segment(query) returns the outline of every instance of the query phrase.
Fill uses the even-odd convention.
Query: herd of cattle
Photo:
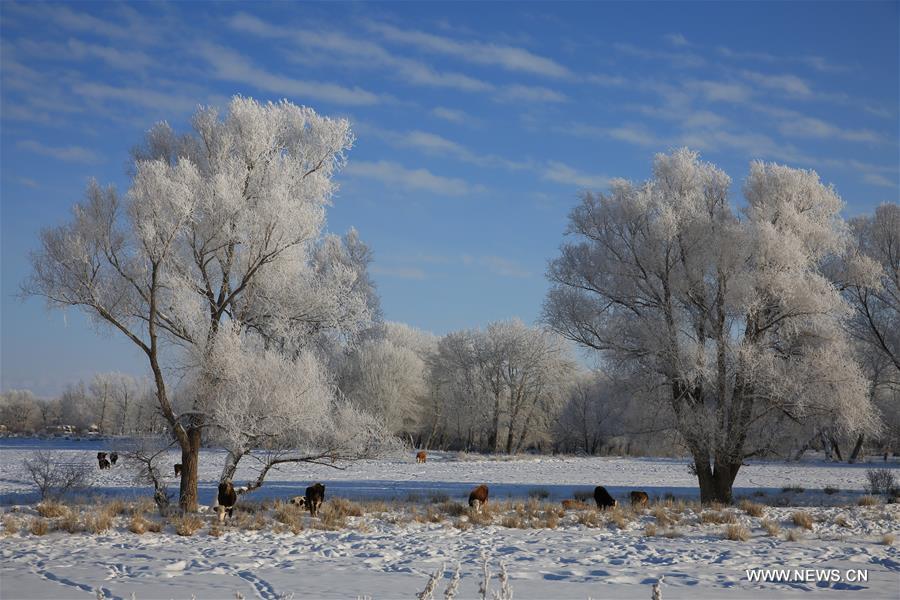
[[[230,480],[219,483],[217,496],[213,507],[221,521],[232,517],[238,494]],[[319,508],[325,500],[325,486],[320,482],[307,487],[305,495],[292,497],[288,502],[302,509],[308,509],[312,517],[317,517]],[[489,486],[482,484],[470,491],[467,504],[478,512],[489,502]],[[618,503],[603,486],[598,486],[594,489],[593,496],[599,510],[617,507]],[[97,456],[100,470],[108,469],[118,461],[118,453],[98,452]],[[643,491],[631,491],[630,496],[632,507],[646,507],[649,502],[649,495]],[[563,507],[567,509],[580,507],[582,503],[573,499],[562,500]],[[419,451],[416,456],[416,463],[425,463],[428,457],[424,451]],[[183,465],[177,462],[174,466],[175,475],[179,477]]]

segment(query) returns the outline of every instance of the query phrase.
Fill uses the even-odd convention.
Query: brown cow
[[[325,499],[325,486],[320,483],[316,483],[311,486],[306,488],[306,505],[309,510],[312,517],[316,517],[319,508]]]
[[[470,492],[468,502],[469,506],[475,508],[477,512],[481,512],[483,505],[487,504],[489,495],[489,489],[487,485],[482,484],[475,488]]]
[[[649,501],[649,497],[647,493],[643,491],[631,491],[630,494],[631,503],[633,508],[636,507],[647,508]]]
[[[418,451],[416,455],[416,462],[419,463],[425,463],[427,458],[427,455],[425,451]]]
[[[226,513],[229,518],[233,517],[233,510],[237,499],[237,495],[230,480],[226,480],[218,485],[217,505],[218,517],[220,522],[225,520]]]
[[[564,510],[582,510],[588,508],[585,503],[576,499],[566,499],[561,501]]]
[[[597,486],[594,491],[594,498],[598,508],[604,509],[616,507],[618,503],[608,492],[603,486]]]
[[[176,477],[181,475],[182,468],[182,464],[177,462],[174,466],[174,472]]]

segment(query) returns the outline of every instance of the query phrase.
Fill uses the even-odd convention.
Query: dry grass
[[[733,512],[722,510],[709,510],[702,512],[699,518],[701,523],[708,524],[715,524],[719,525],[724,524],[732,524],[736,523],[736,517]]]
[[[883,535],[881,542],[883,545],[890,546],[894,544],[895,540],[895,535],[892,533],[888,533]]]
[[[528,528],[529,524],[527,520],[523,518],[521,514],[513,514],[505,516],[501,519],[501,524],[503,527],[512,528],[523,529]]]
[[[44,518],[40,517],[36,517],[31,520],[29,527],[29,531],[32,535],[41,536],[46,535],[50,530],[50,525],[48,521]]]
[[[679,530],[674,528],[670,528],[665,531],[661,534],[663,537],[671,539],[683,537],[683,533]]]
[[[334,498],[327,503],[332,509],[345,517],[358,517],[363,516],[364,511],[361,505],[344,498]]]
[[[468,508],[467,513],[469,518],[469,522],[474,525],[490,525],[493,521],[493,509],[489,503],[481,506],[479,511],[472,507]]]
[[[108,531],[112,526],[114,519],[114,514],[100,507],[95,507],[93,510],[85,514],[84,521],[85,529],[92,534],[99,534]]]
[[[798,485],[794,485],[792,486],[787,486],[782,488],[782,492],[787,493],[800,493],[804,492],[804,488]]]
[[[773,537],[777,537],[781,532],[781,528],[778,522],[770,519],[766,519],[761,522],[761,525],[768,535]]]
[[[208,532],[208,536],[219,538],[224,532],[224,531],[217,522],[210,525]]]
[[[634,512],[629,509],[627,510],[617,506],[610,511],[609,510],[608,518],[609,522],[614,523],[619,530],[624,530],[628,524],[634,519]]]
[[[804,540],[803,535],[798,529],[791,529],[786,532],[785,540],[793,542]]]
[[[457,502],[450,501],[443,504],[439,507],[444,513],[451,517],[459,517],[463,515],[467,514],[467,507],[461,503]]]
[[[791,517],[792,521],[795,525],[804,529],[811,530],[813,527],[813,520],[812,516],[808,513],[804,511],[795,511]]]
[[[850,528],[851,526],[846,516],[844,515],[839,515],[834,519],[834,523],[839,526],[846,528]]]
[[[656,505],[651,509],[650,513],[656,520],[657,524],[661,527],[666,527],[674,523],[674,519],[671,518],[666,508],[661,505]]]
[[[601,526],[603,522],[600,513],[594,510],[588,510],[580,511],[576,517],[576,521],[579,525],[583,525],[587,527],[593,528]]]
[[[757,503],[747,500],[742,500],[740,504],[740,509],[744,511],[747,515],[759,518],[764,516],[765,512],[765,507],[763,504]]]
[[[561,501],[562,511],[571,510],[587,510],[591,508],[590,504],[574,499],[568,499]]]
[[[19,532],[21,528],[21,523],[18,518],[8,514],[3,516],[2,523],[5,536],[6,535],[11,535],[15,534]]]
[[[303,517],[304,511],[298,506],[283,502],[276,502],[274,510],[274,518],[277,522],[285,525],[292,533],[296,534],[303,530]]]
[[[573,493],[573,497],[578,501],[584,503],[592,503],[594,499],[593,490],[580,490]]]
[[[736,524],[731,524],[726,527],[723,536],[726,539],[734,541],[748,541],[751,536],[750,532],[745,526]]]
[[[148,532],[156,533],[160,533],[163,528],[163,524],[161,521],[153,520],[148,520],[146,527]]]
[[[176,535],[189,537],[202,528],[204,521],[199,516],[191,514],[187,514],[181,516],[175,517],[170,520],[175,529]]]
[[[857,500],[857,505],[862,506],[874,506],[879,504],[879,501],[877,497],[870,495],[864,495]]]
[[[148,521],[144,518],[143,514],[133,514],[128,527],[129,531],[138,535],[144,534],[147,530]]]
[[[648,537],[652,537],[657,535],[657,526],[652,523],[645,526],[644,531],[644,536]]]
[[[65,516],[66,514],[70,512],[68,507],[62,503],[50,500],[39,503],[36,507],[36,510],[41,517],[50,518],[57,518]]]
[[[840,492],[840,488],[830,486],[826,486],[823,490],[825,494],[830,495],[836,494],[836,493]]]
[[[335,506],[332,502],[327,502],[318,510],[318,519],[314,519],[312,524],[314,528],[325,530],[337,530],[346,527],[347,523],[347,515],[340,510],[340,508]]]

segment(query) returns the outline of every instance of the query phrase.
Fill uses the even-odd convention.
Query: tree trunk
[[[864,440],[864,434],[859,434],[858,438],[850,456],[847,463],[855,463],[858,457],[863,446]]]
[[[731,504],[733,499],[733,483],[740,467],[740,463],[725,464],[717,462],[713,469],[706,461],[694,459],[701,493],[701,503],[706,504],[714,502],[725,504]]]
[[[182,445],[182,463],[179,503],[181,510],[185,512],[196,512],[198,507],[198,477],[199,453],[201,442],[201,428],[192,426],[187,431],[188,446]]]

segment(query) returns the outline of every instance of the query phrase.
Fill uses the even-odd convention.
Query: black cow
[[[311,516],[316,517],[319,508],[325,499],[325,486],[320,483],[316,483],[311,486],[306,488],[305,503],[311,514]]]
[[[182,464],[177,462],[174,466],[174,472],[176,477],[180,476],[182,469]]]
[[[613,498],[603,486],[597,486],[594,491],[594,498],[598,508],[603,509],[612,508],[618,505],[617,501]]]
[[[118,454],[115,452],[111,452],[113,453],[110,453],[109,459],[112,465],[116,465],[118,458]]]
[[[98,460],[100,470],[110,469],[110,462],[106,458],[102,458]]]
[[[218,500],[219,512],[218,516],[220,521],[224,521],[226,514],[230,519],[233,515],[233,510],[237,499],[237,495],[230,479],[219,484],[217,500]]]

